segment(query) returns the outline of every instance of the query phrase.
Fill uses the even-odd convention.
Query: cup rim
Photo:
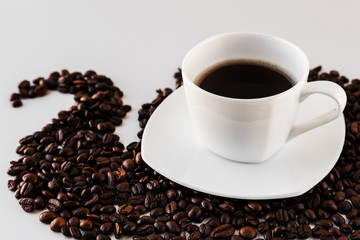
[[[253,32],[224,32],[226,33],[221,33],[210,37],[200,42],[191,48],[186,54],[183,59],[181,66],[184,84],[187,84],[197,90],[204,94],[220,99],[229,101],[240,102],[249,102],[247,103],[262,101],[266,100],[269,101],[283,96],[288,94],[298,88],[303,83],[307,81],[307,77],[309,73],[310,69],[310,64],[307,56],[303,50],[293,43],[285,39],[269,34],[265,33]],[[190,53],[196,48],[208,42],[226,36],[230,35],[247,35],[258,36],[266,38],[271,38],[276,40],[281,41],[296,49],[304,58],[307,61],[304,63],[307,70],[303,74],[295,84],[290,88],[280,93],[273,95],[265,97],[245,99],[246,98],[234,98],[223,96],[209,92],[201,88],[188,78],[187,74],[184,70],[185,63],[189,57]]]

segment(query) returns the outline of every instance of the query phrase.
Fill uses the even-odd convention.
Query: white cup
[[[195,131],[203,145],[213,152],[225,158],[236,161],[254,163],[264,161],[276,153],[286,142],[300,134],[336,119],[342,112],[346,104],[346,95],[343,89],[336,84],[329,81],[323,81],[307,82],[307,77],[310,69],[307,57],[303,51],[290,42],[274,36],[256,33],[227,33],[214,36],[199,43],[186,54],[182,64],[182,73],[187,104]],[[295,83],[293,87],[281,93],[267,97],[250,99],[241,99],[225,97],[208,92],[197,86],[194,82],[203,71],[220,62],[234,59],[268,62],[279,67],[290,76]],[[299,105],[306,97],[315,93],[319,93],[327,95],[336,101],[337,107],[322,115],[298,125],[294,125]]]

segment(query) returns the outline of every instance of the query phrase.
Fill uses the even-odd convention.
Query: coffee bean
[[[188,238],[190,240],[197,240],[201,238],[201,233],[199,231],[195,231],[191,233]]]
[[[352,240],[356,239],[360,239],[360,230],[357,230],[351,234],[350,237]]]
[[[202,215],[202,211],[200,207],[198,206],[193,206],[188,213],[189,214],[187,214],[190,219],[196,222],[200,221]]]
[[[46,211],[42,212],[39,216],[39,220],[44,223],[49,224],[50,224],[52,220],[56,218],[56,216],[53,212]]]
[[[201,204],[202,208],[207,212],[211,212],[213,209],[213,204],[208,200],[206,199],[202,201]]]
[[[100,227],[100,231],[105,234],[108,234],[112,232],[113,230],[113,224],[110,222],[105,222],[107,223],[103,223]]]
[[[300,238],[307,238],[311,236],[311,229],[309,225],[305,224],[300,224],[298,227],[298,234]]]
[[[121,227],[120,223],[117,222],[113,225],[115,226],[115,230],[114,234],[116,239],[122,238],[121,237],[123,232],[122,225]]]
[[[144,216],[140,217],[137,221],[137,224],[140,225],[144,225],[151,224],[155,223],[155,219],[153,217],[149,216]]]
[[[129,235],[134,234],[137,228],[137,225],[133,222],[130,221],[126,222],[123,226],[123,230],[124,234],[125,234]]]
[[[165,208],[165,212],[169,214],[175,214],[177,212],[178,206],[176,202],[174,201],[172,201],[166,205]]]
[[[330,217],[333,222],[337,225],[344,223],[345,223],[345,219],[339,214],[337,213],[335,213],[330,216],[332,217]]]
[[[66,224],[66,220],[64,218],[60,217],[57,217],[51,221],[50,225],[50,229],[55,232],[60,232],[62,226]]]
[[[264,221],[265,222],[260,222],[257,227],[257,230],[261,233],[263,233],[269,230],[269,223],[268,223]]]
[[[93,222],[87,219],[84,219],[83,221],[82,219],[79,225],[80,229],[86,231],[88,231],[92,229],[93,227]]]
[[[60,230],[60,231],[63,235],[67,237],[71,236],[70,230],[69,226],[65,224],[65,225],[62,226]]]
[[[323,228],[326,228],[327,229],[333,226],[333,225],[330,220],[324,219],[320,219],[316,221],[315,224],[315,225],[320,226]]]
[[[219,207],[223,212],[232,213],[234,212],[234,208],[232,204],[228,203],[221,203],[220,205],[219,203]]]
[[[245,226],[241,228],[240,227],[239,234],[239,235],[245,239],[252,239],[256,237],[257,233],[255,229],[253,227],[249,226]]]
[[[164,209],[159,207],[157,208],[155,208],[151,210],[150,215],[150,216],[154,217],[158,217],[164,214]],[[146,208],[144,206],[140,205],[137,206],[142,206],[144,209],[141,208],[141,211],[142,209],[144,213],[146,210]],[[136,208],[135,206],[134,209]]]
[[[344,201],[340,201],[338,204],[339,211],[340,213],[345,214],[349,213],[351,211],[352,207],[351,203],[345,200]]]
[[[210,236],[216,238],[224,238],[232,236],[234,234],[235,230],[234,226],[233,226],[230,224],[224,224],[216,227],[211,231]]]
[[[334,213],[338,211],[338,207],[334,201],[332,200],[324,200],[321,205],[324,210],[330,212]]]
[[[316,219],[316,215],[314,211],[311,209],[305,209],[304,213],[307,218],[312,221]]]
[[[289,218],[288,213],[285,209],[278,209],[276,213],[276,218],[277,218],[279,222],[283,222],[284,223],[288,222]]]
[[[354,229],[359,229],[360,227],[360,218],[356,218],[352,219],[348,222],[350,226]]]
[[[24,182],[20,189],[20,192],[21,196],[26,196],[30,195],[31,191],[32,193],[33,188],[34,188],[32,183],[28,182]]]
[[[54,198],[50,199],[49,200],[47,206],[47,208],[50,210],[48,211],[54,212],[58,212],[62,210],[62,205],[60,201]]]
[[[328,231],[334,235],[336,237],[340,237],[341,236],[341,232],[339,228],[335,227],[330,227]]]
[[[141,226],[136,230],[136,234],[142,236],[144,236],[152,234],[155,230],[154,226],[150,224],[146,224],[146,225]]]
[[[175,221],[167,221],[166,224],[167,230],[171,233],[178,234],[180,233],[180,229],[178,225]]]
[[[27,197],[25,198],[21,198],[19,201],[19,203],[24,211],[29,212],[31,212],[35,210],[36,206],[35,200],[32,198]]]
[[[260,203],[256,202],[251,202],[246,205],[253,211],[256,212],[261,212],[262,210],[262,205]]]
[[[111,240],[109,236],[104,234],[99,234],[96,236],[96,240]]]
[[[118,212],[121,214],[127,215],[133,211],[133,206],[128,204],[124,204],[120,206],[119,205]]]
[[[156,232],[158,233],[162,233],[166,231],[166,225],[161,221],[155,221],[153,225],[154,225],[155,229]]]
[[[78,227],[74,226],[70,226],[69,228],[71,236],[76,239],[78,239],[82,238],[82,235]]]

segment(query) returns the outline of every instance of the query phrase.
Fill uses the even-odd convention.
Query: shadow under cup
[[[252,163],[264,161],[277,152],[286,141],[293,127],[299,103],[300,94],[306,83],[309,70],[309,62],[304,52],[293,44],[280,38],[269,35],[253,33],[227,33],[214,36],[200,43],[190,50],[185,57],[182,64],[182,72],[185,90],[186,100],[194,128],[202,144],[215,153],[225,158],[232,160]],[[211,66],[221,62],[235,59],[265,62],[275,66],[288,75],[294,83],[293,87],[281,93],[267,97],[250,99],[243,99],[223,97],[206,91],[199,87],[194,82],[198,76]],[[268,83],[271,84],[271,78]]]

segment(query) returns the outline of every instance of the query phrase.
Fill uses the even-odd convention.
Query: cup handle
[[[312,82],[308,82],[302,92],[300,96],[300,103],[306,99],[309,96],[316,93],[324,94],[330,97],[335,100],[337,104],[336,108],[315,118],[293,126],[291,131],[287,140],[288,141],[305,132],[329,122],[337,118],[341,114],[344,109],[346,105],[347,99],[345,91],[337,84],[329,81],[316,81]]]

